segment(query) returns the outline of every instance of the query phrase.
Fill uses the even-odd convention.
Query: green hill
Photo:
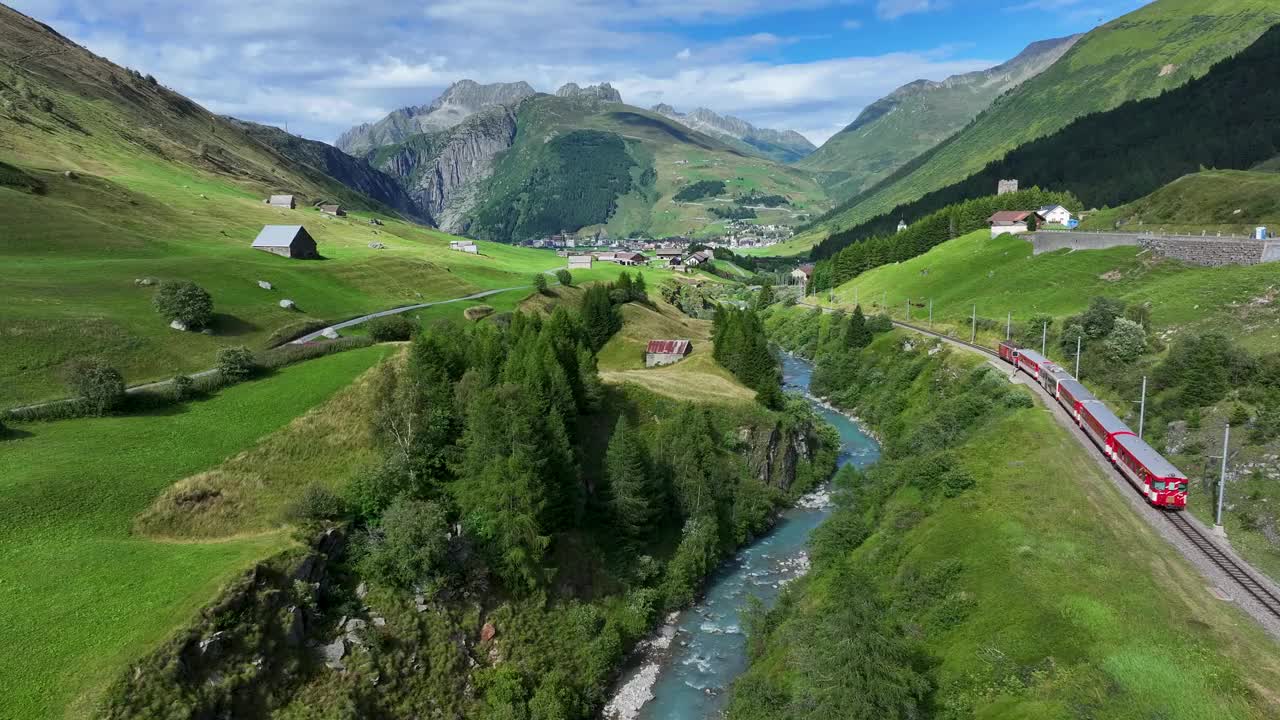
[[[797,167],[818,173],[829,195],[839,200],[845,200],[861,192],[964,127],[999,96],[1046,69],[1071,48],[1080,36],[1035,42],[1009,62],[989,69],[951,77],[941,82],[919,80],[906,85],[865,108],[853,122],[831,138],[812,154],[795,163]]]
[[[1117,207],[1091,213],[1082,221],[1081,230],[1119,230],[1134,232],[1150,230],[1158,232],[1201,234],[1252,234],[1258,225],[1280,231],[1280,174],[1262,171],[1213,170],[1187,175],[1136,201]]]
[[[478,256],[449,252],[447,235],[397,219],[394,211],[262,142],[242,126],[219,117],[149,79],[96,56],[29,18],[0,6],[0,261],[6,276],[0,287],[0,339],[0,407],[58,397],[64,393],[60,377],[69,360],[97,355],[120,369],[131,383],[209,368],[218,349],[232,344],[258,347],[290,337],[303,327],[398,305],[459,296],[484,289],[528,285],[530,273],[562,264],[552,254],[486,244]],[[192,280],[213,294],[215,316],[211,335],[174,331],[150,306],[156,280]],[[317,241],[324,261],[290,261],[248,247],[264,224],[303,224]],[[339,201],[353,211],[348,218],[327,218],[308,206],[318,200]],[[299,210],[269,208],[262,200],[272,192],[298,195]],[[282,299],[294,300],[297,310],[279,308]],[[371,214],[384,219],[383,227],[366,223]],[[259,289],[259,280],[273,284],[273,291]]]
[[[876,186],[845,203],[806,232],[801,240],[814,242],[831,233],[862,222],[964,178],[1021,144],[1061,129],[1078,117],[1116,107],[1131,99],[1153,97],[1205,73],[1212,64],[1252,44],[1270,25],[1280,20],[1280,8],[1264,0],[1159,0],[1090,32],[1049,69],[998,99],[969,125],[946,142],[908,164]],[[1038,183],[1038,177],[1017,178],[1025,185]]]

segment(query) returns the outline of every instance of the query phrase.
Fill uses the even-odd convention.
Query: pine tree
[[[641,272],[637,270],[632,286],[634,300],[640,302],[647,303],[648,299],[646,283]]]
[[[606,473],[608,504],[616,528],[628,540],[638,540],[646,534],[652,522],[655,508],[655,495],[649,465],[643,446],[630,423],[624,415],[616,423],[606,454]]]
[[[870,344],[872,337],[866,326],[866,319],[859,304],[854,309],[845,332],[845,347],[850,348],[863,348]]]

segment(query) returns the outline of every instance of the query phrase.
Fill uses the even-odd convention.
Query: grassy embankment
[[[1277,312],[1272,302],[1260,302],[1275,283],[1273,266],[1267,265],[1206,268],[1151,257],[1135,247],[1073,252],[1065,250],[1033,256],[1030,242],[1009,236],[991,239],[985,230],[941,244],[925,254],[902,263],[875,268],[836,289],[834,303],[819,297],[818,303],[851,308],[856,299],[868,314],[887,310],[895,320],[905,319],[908,299],[912,304],[910,320],[927,325],[929,302],[932,298],[934,326],[968,340],[974,302],[978,304],[979,340],[992,346],[1004,338],[1005,323],[1010,311],[1015,326],[1042,312],[1060,319],[1084,310],[1093,296],[1107,296],[1133,303],[1149,303],[1155,332],[1166,338],[1213,329],[1229,334],[1251,351],[1280,348]],[[991,329],[981,330],[984,319]],[[1051,356],[1061,355],[1050,346]]]
[[[1263,226],[1275,231],[1280,229],[1280,173],[1260,171],[1213,170],[1187,175],[1140,199],[1122,206],[1090,213],[1081,224],[1081,230],[1201,234],[1243,235],[1252,236],[1256,227]]]
[[[278,481],[302,477],[325,484],[338,479],[365,454],[359,431],[345,425],[360,390],[338,391],[388,353],[383,346],[323,357],[223,391],[213,398],[150,415],[75,420],[19,426],[15,437],[0,442],[0,574],[0,614],[9,619],[0,630],[0,644],[10,650],[0,660],[0,686],[5,687],[5,718],[85,717],[97,693],[127,664],[188,620],[227,581],[251,563],[289,544],[279,514],[290,493]],[[215,486],[229,492],[213,497],[186,496],[191,505],[217,507],[217,522],[196,527],[164,522],[156,512],[138,516],[174,483],[238,454],[220,469],[201,476],[237,480]],[[166,537],[147,537],[148,529]]]
[[[1043,406],[991,411],[949,451],[975,484],[955,498],[933,491],[899,436],[886,438],[901,449],[863,479],[852,480],[862,504],[843,507],[833,520],[847,528],[853,515],[868,523],[866,539],[844,548],[834,532],[818,542],[816,571],[795,587],[772,620],[762,653],[736,690],[755,698],[774,692],[775,712],[795,711],[789,717],[840,716],[839,691],[822,684],[822,674],[851,658],[845,647],[828,647],[869,598],[878,595],[885,614],[873,617],[881,633],[904,632],[906,646],[920,653],[903,661],[927,678],[935,690],[925,701],[942,717],[1024,718],[1272,718],[1279,706],[1280,656],[1275,643],[1231,604],[1215,598],[1197,572],[1130,511],[1118,488]],[[981,359],[948,351],[926,360],[918,337],[896,332],[878,340],[863,357],[877,381],[845,401],[882,427],[904,434],[932,419]],[[870,578],[872,585],[850,588],[850,577]],[[765,717],[748,707],[732,717]],[[908,337],[917,347],[911,352],[900,349]],[[882,490],[857,491],[866,482]]]

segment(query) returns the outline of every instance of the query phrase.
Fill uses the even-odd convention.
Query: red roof
[[[678,354],[683,355],[688,353],[690,349],[690,340],[650,340],[647,345],[646,352],[652,354]]]
[[[1043,221],[1043,217],[1036,213],[1029,211],[998,211],[989,218],[989,224],[1012,224],[1025,222],[1031,215],[1037,215]]]

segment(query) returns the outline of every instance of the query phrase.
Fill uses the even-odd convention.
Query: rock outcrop
[[[477,113],[490,108],[514,105],[537,93],[527,82],[480,84],[470,80],[462,80],[453,84],[428,105],[406,107],[396,110],[377,123],[359,125],[343,133],[336,142],[337,148],[354,155],[365,155],[377,148],[402,143],[416,135],[436,133],[453,128]]]
[[[379,169],[399,179],[414,202],[432,216],[439,228],[448,232],[460,232],[465,228],[466,216],[478,199],[477,186],[490,177],[498,154],[511,147],[516,135],[516,107],[498,106],[479,113],[445,132],[417,141],[408,142],[379,153]]]
[[[801,462],[811,460],[819,442],[812,427],[793,427],[780,422],[770,427],[744,428],[741,437],[749,447],[749,469],[763,484],[775,487],[785,492],[789,491],[797,478],[797,470]]]
[[[608,83],[583,87],[571,82],[566,84],[557,90],[555,94],[559,97],[592,99],[605,102],[622,103],[622,98],[619,92]]]

